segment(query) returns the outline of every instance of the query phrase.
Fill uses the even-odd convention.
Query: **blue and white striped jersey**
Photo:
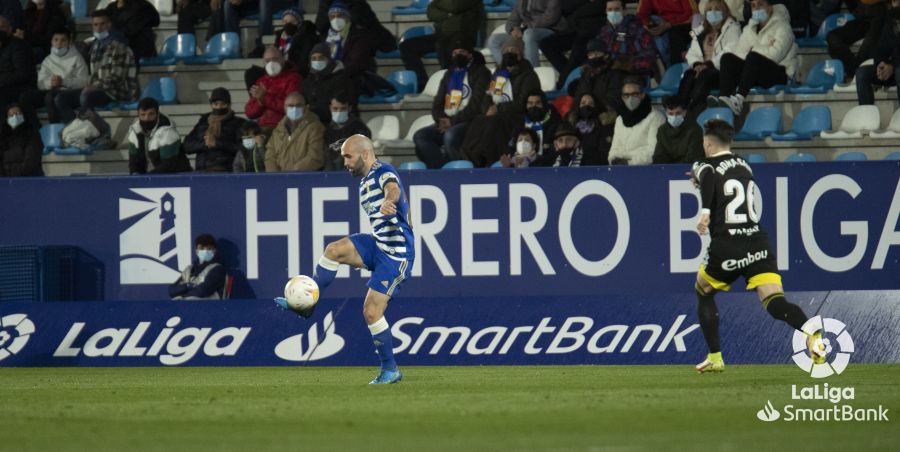
[[[414,240],[408,218],[409,205],[402,185],[395,169],[390,165],[376,160],[366,177],[362,178],[359,189],[360,203],[369,219],[378,248],[391,258],[398,261],[415,259]],[[400,187],[401,195],[396,205],[398,214],[386,218],[380,211],[384,198],[384,185],[393,180]]]

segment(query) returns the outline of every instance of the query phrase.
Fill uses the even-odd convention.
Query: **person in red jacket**
[[[685,54],[691,42],[691,28],[693,15],[698,11],[697,3],[693,0],[640,0],[636,14],[650,34],[656,39],[668,38],[668,55],[661,55],[667,67],[685,61]]]
[[[300,91],[301,81],[301,76],[294,66],[285,60],[281,51],[274,47],[268,47],[264,54],[264,62],[266,75],[260,78],[249,90],[251,97],[245,107],[245,113],[248,118],[257,120],[267,138],[285,115],[284,102],[288,93]]]

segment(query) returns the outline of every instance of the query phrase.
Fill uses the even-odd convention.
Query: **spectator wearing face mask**
[[[643,26],[638,16],[624,13],[624,4],[622,0],[606,0],[606,13],[607,23],[601,29],[598,37],[602,43],[606,53],[610,55],[610,59],[614,61],[624,70],[636,75],[649,76],[655,64],[657,51],[651,35]]]
[[[343,2],[333,2],[328,10],[329,24],[328,30],[325,34],[325,42],[330,50],[330,57],[334,60],[342,62],[348,77],[357,81],[365,72],[375,72],[376,68],[375,54],[376,50],[376,37],[370,30],[352,21],[349,9]]]
[[[330,100],[330,115],[331,121],[325,126],[324,143],[324,153],[325,171],[346,171],[341,153],[341,146],[346,139],[353,135],[359,134],[371,138],[371,131],[359,117],[351,113],[352,105],[348,98],[335,97]]]
[[[581,77],[571,84],[569,90],[573,97],[578,98],[585,94],[591,94],[596,99],[607,105],[614,105],[618,102],[621,95],[622,84],[631,71],[632,66],[625,61],[612,58],[604,41],[598,38],[590,41],[586,47],[587,59],[582,68]]]
[[[264,65],[267,74],[259,79],[249,90],[251,96],[245,107],[245,113],[248,118],[256,120],[267,136],[278,124],[284,116],[284,101],[287,94],[293,92],[299,92],[301,85],[301,77],[292,64],[285,61],[280,50],[271,46],[265,49],[264,58]]]
[[[588,92],[575,99],[578,104],[577,108],[573,108],[567,116],[567,122],[574,126],[579,132],[581,136],[580,141],[583,151],[580,166],[608,165],[608,157],[617,114]]]
[[[688,110],[694,116],[705,108],[706,98],[712,90],[719,88],[719,74],[720,60],[724,54],[731,51],[737,44],[741,35],[741,28],[739,23],[730,16],[729,10],[725,2],[721,0],[709,0],[705,5],[703,24],[692,31],[693,38],[686,58],[689,68],[681,79],[678,95],[688,101]]]
[[[36,75],[35,67],[32,61],[32,53],[28,44],[20,38],[13,35],[13,30],[9,20],[4,17],[0,16],[0,106],[4,106],[18,99],[21,92],[35,87]]]
[[[537,149],[539,145],[539,138],[535,130],[523,128],[516,132],[512,141],[511,140],[512,147],[508,152],[501,155],[500,159],[501,165],[505,167],[524,168],[529,167],[533,161],[537,158]]]
[[[656,143],[653,159],[653,164],[668,163],[691,163],[704,158],[703,144],[703,131],[693,118],[687,118],[687,107],[685,99],[675,96],[663,98],[663,105],[666,111],[666,122],[658,127]]]
[[[484,58],[479,52],[475,52],[469,44],[460,39],[454,43],[452,53],[453,67],[444,74],[432,105],[432,114],[435,124],[420,129],[413,136],[417,156],[429,168],[439,168],[449,161],[463,159],[462,147],[468,125],[481,111],[483,98],[486,94],[491,76],[484,64]]]
[[[159,104],[155,99],[148,97],[141,100],[138,105],[138,116],[129,128],[127,137],[129,158],[129,174],[166,173],[188,172],[192,170],[188,159],[182,149],[181,138],[174,124],[164,115],[159,112]]]
[[[37,127],[27,122],[19,105],[13,104],[6,108],[5,122],[0,127],[0,177],[16,177],[43,176],[41,163],[43,146]]]
[[[558,112],[549,102],[544,91],[536,90],[526,96],[526,112],[523,118],[523,127],[535,131],[538,137],[536,152],[536,157],[530,166],[552,166],[556,157],[553,142],[556,129],[562,120]]]
[[[582,166],[582,160],[584,155],[584,151],[581,145],[581,135],[577,128],[567,122],[562,122],[555,131],[553,145],[554,143],[555,157],[552,167],[577,167]]]
[[[234,172],[262,173],[265,171],[266,138],[258,124],[252,121],[247,121],[241,127],[241,150],[236,154],[233,166]]]
[[[339,96],[355,104],[356,100],[349,78],[344,70],[342,62],[333,60],[330,56],[328,44],[323,43],[317,43],[310,53],[310,69],[309,76],[303,80],[303,93],[311,110],[318,116],[323,123],[328,123],[331,119],[331,113],[330,106],[333,98]]]
[[[275,41],[274,46],[281,51],[287,61],[293,65],[303,78],[307,77],[309,70],[309,53],[314,45],[322,40],[312,22],[303,20],[303,13],[297,8],[293,7],[285,10],[282,14],[283,27],[275,32]],[[265,69],[258,65],[253,65],[245,71],[244,78],[248,89],[261,77],[267,74]],[[262,58],[265,48],[257,48],[248,54],[248,58]]]
[[[70,37],[67,30],[57,30],[53,35],[51,52],[43,61],[38,72],[38,89],[25,91],[20,98],[20,103],[25,111],[26,116],[32,124],[38,124],[37,109],[41,107],[46,107],[50,123],[57,123],[62,121],[55,104],[55,98],[62,90],[78,90],[83,88],[88,82],[90,76],[87,65],[80,53],[74,47],[70,46]]]
[[[184,151],[189,154],[196,154],[195,166],[197,171],[216,172],[232,172],[235,156],[241,150],[242,142],[241,128],[245,120],[237,117],[231,107],[231,97],[227,89],[220,87],[213,90],[209,100],[211,112],[201,116],[197,124],[184,140]]]
[[[621,100],[618,106],[619,116],[616,121],[610,151],[608,156],[610,164],[643,165],[652,163],[657,140],[657,132],[659,127],[667,121],[662,114],[652,108],[649,96],[643,91],[645,84],[642,78],[632,76],[625,80],[622,91]]]
[[[324,165],[323,147],[325,128],[315,113],[309,111],[306,101],[303,95],[298,92],[288,93],[285,99],[284,108],[286,113],[284,117],[272,133],[266,153],[265,167],[267,172],[296,171],[317,171],[322,169]]]
[[[215,300],[222,299],[226,278],[226,272],[217,253],[216,239],[211,234],[200,234],[195,241],[195,261],[182,270],[182,274],[174,283],[169,286],[169,296],[174,300]]]

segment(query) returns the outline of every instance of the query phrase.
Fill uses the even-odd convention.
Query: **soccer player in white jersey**
[[[392,340],[389,324],[384,315],[389,300],[396,295],[403,282],[410,277],[415,256],[412,229],[408,221],[408,201],[396,170],[390,165],[376,160],[372,141],[367,137],[358,134],[350,137],[342,144],[341,152],[345,165],[353,176],[362,178],[359,187],[360,204],[368,216],[373,234],[354,234],[328,244],[315,270],[314,279],[322,292],[334,280],[339,264],[371,270],[372,275],[367,284],[368,290],[364,303],[363,314],[373,338],[376,352],[381,360],[381,372],[369,384],[390,384],[400,382],[402,374],[394,358]],[[280,298],[275,300],[281,308],[290,309],[284,300]],[[311,309],[305,312],[294,311],[307,318],[313,313]]]

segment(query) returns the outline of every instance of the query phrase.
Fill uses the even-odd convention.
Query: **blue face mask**
[[[204,250],[197,250],[196,253],[199,263],[203,264],[212,260],[215,255],[215,250],[202,249]]]
[[[682,115],[673,115],[667,114],[667,121],[671,126],[676,128],[680,127],[683,123],[685,119],[686,118]]]
[[[331,112],[332,117],[332,121],[338,124],[342,124],[347,122],[349,118],[349,112],[343,111],[339,111],[341,112]]]
[[[718,10],[711,10],[706,12],[706,19],[710,24],[714,26],[720,24],[724,20],[724,16],[722,12]]]
[[[304,109],[301,107],[286,107],[286,115],[290,120],[295,121],[299,120],[303,117]]]
[[[759,23],[765,23],[769,18],[768,12],[764,9],[757,10],[752,10],[752,19]]]
[[[57,48],[53,47],[55,48],[51,48],[51,52],[56,56],[61,57],[65,56],[68,53],[69,49],[68,47],[61,48]]]
[[[623,13],[620,11],[607,11],[607,19],[609,23],[615,26],[619,24],[623,21],[624,17]]]
[[[109,35],[109,31],[106,31],[102,32],[94,32],[93,35],[97,40],[102,40],[106,39]]]
[[[325,61],[317,60],[319,61],[311,61],[311,69],[314,71],[321,71],[325,69],[328,63]]]

